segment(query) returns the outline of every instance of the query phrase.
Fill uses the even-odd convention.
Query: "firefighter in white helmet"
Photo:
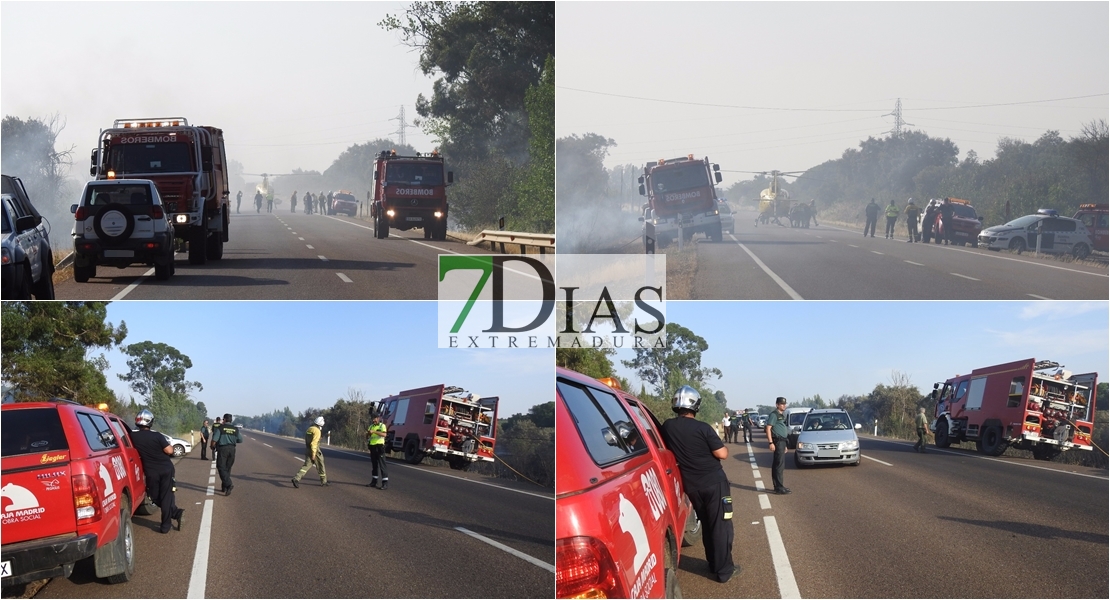
[[[322,428],[325,422],[323,416],[318,416],[312,425],[307,430],[305,435],[306,449],[304,464],[292,479],[293,486],[299,489],[299,481],[311,467],[315,466],[321,479],[321,486],[329,486],[327,480],[323,453],[319,446],[322,435]]]

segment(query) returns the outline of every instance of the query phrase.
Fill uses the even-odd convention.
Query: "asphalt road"
[[[385,491],[367,487],[371,468],[367,454],[330,448],[325,449],[329,487],[323,487],[312,468],[296,490],[289,481],[303,463],[303,441],[247,431],[233,467],[234,490],[230,497],[207,490],[220,487],[212,461],[200,461],[198,448],[177,463],[177,504],[187,509],[182,530],[163,535],[156,530],[158,516],[135,517],[136,574],[131,582],[114,586],[94,578],[91,567],[79,566],[71,579],[53,579],[36,598],[551,598],[554,593],[554,497],[543,490],[447,469],[389,461],[390,488]]]
[[[203,265],[189,265],[185,252],[176,254],[176,274],[167,281],[155,281],[152,268],[139,265],[126,268],[98,267],[97,277],[84,284],[70,280],[55,284],[57,299],[103,300],[118,299],[153,300],[261,299],[300,300],[337,299],[437,299],[438,254],[481,254],[489,252],[454,240],[438,241],[424,240],[422,230],[391,230],[389,239],[374,239],[370,222],[343,216],[305,215],[276,210],[272,212],[232,214],[230,240],[225,244],[223,258]]]
[[[762,433],[756,433],[752,446],[732,445],[725,467],[733,488],[735,541],[732,555],[744,571],[724,585],[710,579],[701,544],[683,549],[679,567],[680,584],[685,597],[756,598],[1108,598],[1108,489],[1106,472],[1026,459],[985,457],[972,451],[953,449],[915,453],[910,442],[861,436],[863,463],[859,466],[826,466],[798,470],[788,450],[784,482],[794,493],[784,496],[769,494],[771,454]]]
[[[906,243],[905,238],[892,240],[862,236],[862,232],[825,225],[808,229],[793,229],[775,225],[755,226],[745,213],[738,213],[735,235],[727,233],[720,244],[697,238],[697,273],[693,287],[693,299],[726,299],[961,300],[996,300],[1065,299],[1106,300],[1110,295],[1110,279],[1107,268],[1032,256],[953,246]]]

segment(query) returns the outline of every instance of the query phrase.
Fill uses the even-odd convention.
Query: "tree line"
[[[753,408],[765,415],[774,410],[773,399],[768,399],[768,404],[729,406],[723,390],[714,390],[713,382],[722,376],[721,369],[701,365],[702,354],[710,347],[705,339],[677,323],[667,322],[668,347],[663,349],[637,348],[632,359],[622,361],[623,366],[632,370],[643,383],[638,391],[631,389],[629,380],[616,375],[612,358],[616,354],[614,350],[601,348],[556,348],[556,364],[595,378],[614,378],[623,390],[638,396],[661,421],[671,416],[671,399],[675,390],[684,385],[690,385],[700,392],[703,405],[696,418],[711,424],[721,420],[725,412]],[[919,408],[925,408],[927,416],[935,414],[936,401],[930,393],[922,393],[905,372],[893,371],[889,382],[880,382],[867,394],[843,395],[834,401],[824,399],[818,394],[789,402],[787,407],[838,408],[845,410],[855,422],[881,436],[908,440],[917,438],[914,420]],[[1056,462],[1101,468],[1107,468],[1109,384],[1099,383],[1096,393],[1093,439],[1096,448],[1093,452],[1075,451],[1065,452],[1052,460]],[[1031,457],[1031,451],[1008,448],[1005,455]]]

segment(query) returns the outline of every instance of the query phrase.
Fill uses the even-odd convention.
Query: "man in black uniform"
[[[209,421],[206,418],[203,422],[201,433],[202,438],[200,447],[201,449],[201,460],[207,460],[206,455],[210,439],[210,434],[211,434]]]
[[[214,430],[212,444],[217,450],[217,470],[221,479],[221,492],[229,496],[233,488],[231,477],[231,471],[235,458],[236,445],[242,442],[241,432],[232,423],[232,415],[228,413],[223,416],[223,423],[219,428]]]
[[[216,434],[221,425],[221,417],[216,417],[212,426],[211,433],[209,437],[209,443],[212,450],[212,459],[215,463],[218,459],[218,455],[217,450],[215,444],[211,442]]]
[[[177,521],[176,529],[180,532],[184,509],[176,507],[174,488],[175,467],[171,459],[173,452],[172,446],[163,434],[150,430],[154,417],[150,410],[143,409],[134,421],[139,430],[131,433],[131,439],[142,460],[148,496],[161,510],[160,532],[164,534],[170,532],[171,520]]]
[[[662,433],[668,446],[674,453],[679,466],[684,488],[703,527],[703,543],[710,572],[721,583],[727,582],[741,568],[734,565],[732,557],[733,530],[730,485],[720,461],[728,457],[728,450],[710,425],[694,418],[701,404],[700,394],[690,386],[683,386],[676,391],[672,401],[672,410],[678,415],[662,424]]]
[[[863,234],[866,238],[870,232],[870,237],[874,237],[874,233],[880,208],[873,197],[870,203],[865,208],[866,221]]]
[[[791,490],[785,487],[783,481],[783,475],[785,459],[785,455],[790,428],[784,413],[788,401],[783,397],[777,397],[776,402],[776,408],[769,416],[766,426],[766,433],[770,443],[769,447],[774,454],[772,462],[772,480],[775,494],[790,494]]]

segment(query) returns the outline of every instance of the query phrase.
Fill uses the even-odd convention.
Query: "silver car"
[[[727,200],[722,199],[718,201],[718,208],[721,224],[722,232],[726,232],[731,234],[735,234],[735,220],[733,212],[727,201]]]
[[[1040,252],[1055,254],[1070,254],[1081,261],[1090,254],[1092,241],[1090,233],[1081,221],[1070,218],[1057,216],[1054,211],[1045,210],[1038,214],[1028,215],[1013,220],[1005,224],[987,228],[981,231],[978,238],[979,246],[995,251],[1006,249],[1019,253],[1036,249],[1040,237]]]
[[[806,416],[797,440],[794,457],[796,466],[800,468],[820,464],[847,464],[858,467],[861,460],[859,441],[855,430],[861,429],[861,425],[853,423],[847,412],[841,409],[817,409],[809,412]]]

